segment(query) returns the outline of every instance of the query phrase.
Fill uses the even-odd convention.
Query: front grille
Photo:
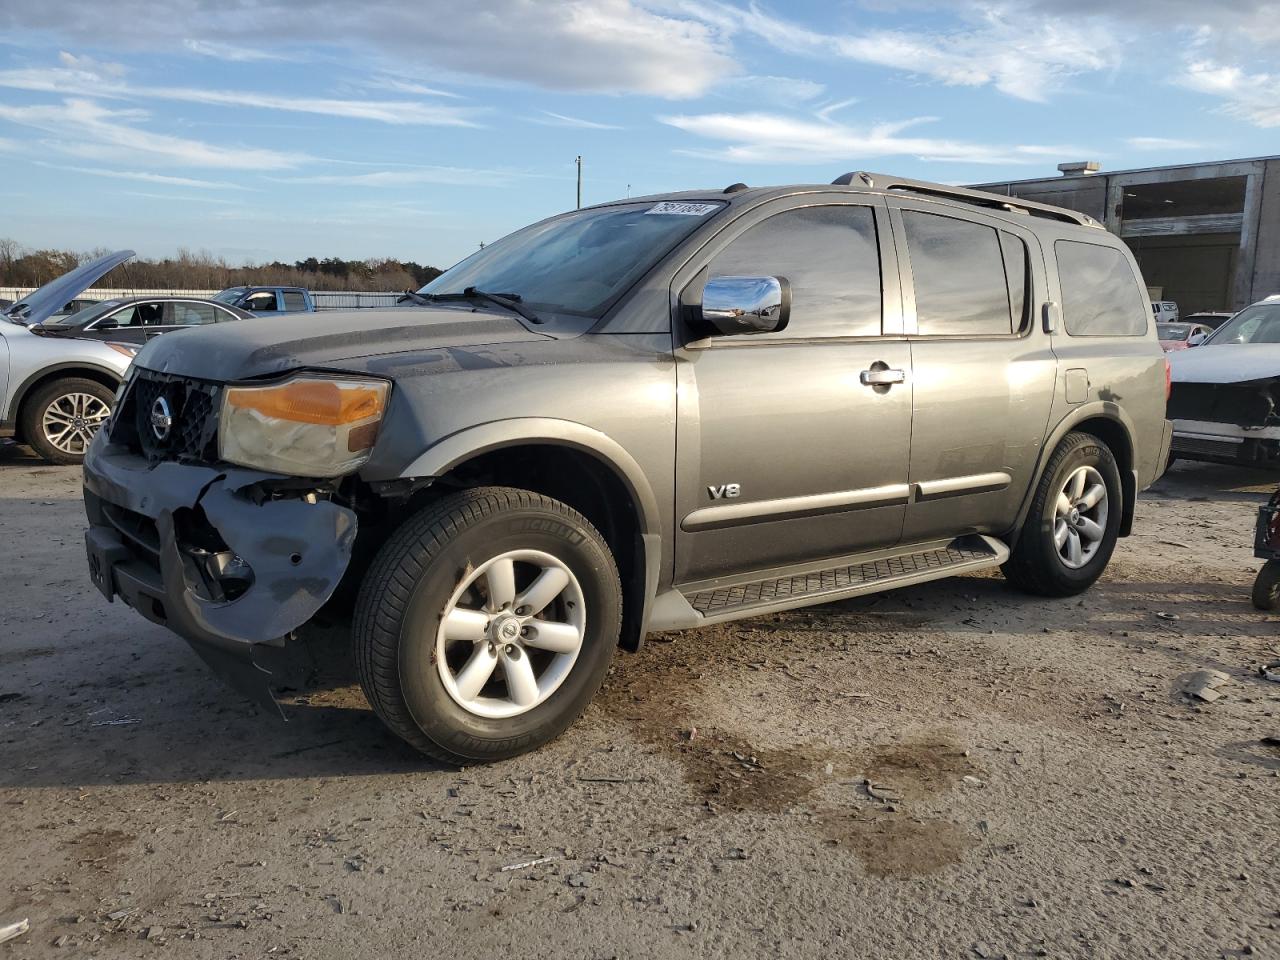
[[[209,462],[216,459],[217,412],[219,405],[221,386],[213,383],[138,369],[112,420],[111,439],[154,462],[172,460]],[[152,418],[166,410],[170,419],[167,429]]]

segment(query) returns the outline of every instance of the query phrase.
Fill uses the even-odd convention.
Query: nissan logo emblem
[[[151,428],[157,440],[164,441],[169,435],[173,422],[170,408],[165,397],[161,396],[154,401],[150,414],[150,420]]]

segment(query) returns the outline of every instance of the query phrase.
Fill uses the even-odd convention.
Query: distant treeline
[[[260,284],[300,286],[316,290],[401,291],[420,287],[443,272],[436,267],[390,258],[349,260],[333,257],[319,259],[312,257],[291,264],[278,261],[256,265],[231,266],[226,260],[208,253],[180,249],[176,257],[157,260],[136,258],[112,271],[96,285],[105,287],[148,289],[218,289],[237,285]],[[107,251],[98,250],[81,253],[58,250],[29,250],[12,240],[0,239],[0,287],[37,287]]]

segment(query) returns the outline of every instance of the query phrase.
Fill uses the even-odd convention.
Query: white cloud
[[[746,33],[787,53],[843,59],[890,68],[955,86],[992,86],[1017,99],[1042,101],[1077,74],[1105,69],[1119,64],[1121,41],[1101,18],[1077,16],[1074,11],[1059,16],[1025,16],[1010,4],[988,3],[945,4],[954,26],[950,29],[890,30],[874,29],[852,32],[820,31],[772,14],[755,5],[743,8],[716,1],[688,0],[681,8],[695,12],[728,33]]]
[[[227,44],[206,40],[188,38],[183,40],[183,47],[193,54],[230,62],[286,61],[296,59],[288,55],[260,50],[236,44]]]
[[[815,81],[799,78],[764,75],[751,75],[731,78],[717,85],[716,92],[730,98],[748,101],[757,104],[762,102],[783,106],[796,106],[815,99],[823,95],[826,89],[824,85]]]
[[[227,181],[217,181],[160,174],[145,171],[115,170],[50,163],[45,161],[33,160],[37,165],[66,171],[115,179],[120,179],[172,186],[177,186],[216,190],[241,190],[250,189],[245,186]]]
[[[1190,62],[1180,82],[1189,89],[1219,97],[1224,101],[1223,110],[1229,114],[1263,128],[1280,127],[1280,73],[1261,72],[1249,73],[1237,66],[1228,66],[1205,60]]]
[[[616,125],[587,120],[543,110],[543,117],[530,117],[531,122],[543,125],[598,130],[619,130],[624,128]]]
[[[1142,150],[1178,150],[1203,149],[1205,145],[1199,142],[1188,140],[1155,136],[1140,136],[1127,138],[1125,143],[1132,148]]]
[[[90,100],[69,97],[60,104],[29,106],[0,105],[0,119],[41,130],[53,136],[46,144],[61,153],[95,160],[127,163],[144,161],[200,167],[251,170],[277,170],[290,168],[311,159],[305,155],[260,148],[213,144],[149,131],[137,125],[147,119],[145,112],[136,110],[109,110]]]
[[[739,72],[718,29],[697,17],[660,12],[648,0],[564,0],[555,3],[517,0],[459,3],[454,0],[365,0],[315,0],[302,11],[295,0],[261,0],[253,4],[173,3],[161,0],[43,0],[4,4],[0,12],[0,36],[19,30],[47,32],[100,46],[170,50],[189,37],[217,36],[218,43],[264,49],[271,37],[285,38],[292,49],[307,43],[371,53],[381,60],[400,58],[477,77],[525,83],[547,89],[599,93],[642,93],[671,99],[698,96],[722,78]]]
[[[73,68],[25,69],[0,70],[0,87],[55,93],[66,96],[175,101],[217,106],[251,108],[305,113],[376,121],[396,125],[476,126],[473,109],[406,101],[377,101],[285,96],[244,91],[232,91],[184,87],[134,85],[118,78],[119,74],[102,71],[106,65],[93,63],[91,68],[72,56]]]
[[[276,182],[307,185],[334,185],[360,187],[377,187],[394,188],[425,184],[434,184],[468,186],[499,186],[529,175],[508,171],[442,166],[424,166],[407,169],[383,170],[360,174],[333,174],[280,177],[273,178]]]
[[[371,88],[391,90],[397,92],[425,96],[431,96],[458,99],[458,94],[425,85],[418,82],[392,76],[377,76],[365,82],[364,86]]]
[[[807,163],[858,162],[867,157],[912,156],[922,160],[986,164],[1028,163],[1040,157],[1078,151],[1076,147],[1053,145],[998,145],[959,140],[901,135],[908,129],[936,120],[926,117],[858,126],[806,118],[795,118],[766,113],[718,114],[662,116],[661,121],[693,134],[729,144],[713,150],[689,151],[704,157],[742,163]]]

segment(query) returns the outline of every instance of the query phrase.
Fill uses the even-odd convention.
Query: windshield
[[[212,299],[224,303],[233,304],[245,293],[248,288],[244,287],[232,287],[224,290],[214,295]]]
[[[1191,324],[1175,323],[1157,323],[1158,339],[1169,341],[1181,341],[1186,340],[1190,332],[1191,328]]]
[[[78,326],[85,325],[120,306],[123,301],[118,299],[114,299],[93,304],[73,313],[55,315],[46,320],[43,325],[48,327],[65,325],[70,326]]]
[[[518,295],[532,310],[599,318],[612,302],[673,247],[724,205],[716,202],[647,202],[572,212],[525,228],[481,249],[422,288],[422,295],[459,294],[471,286],[486,292]]]
[[[1273,344],[1280,343],[1280,302],[1279,303],[1256,304],[1245,309],[1225,323],[1206,339],[1205,343],[1217,345],[1232,344]]]

